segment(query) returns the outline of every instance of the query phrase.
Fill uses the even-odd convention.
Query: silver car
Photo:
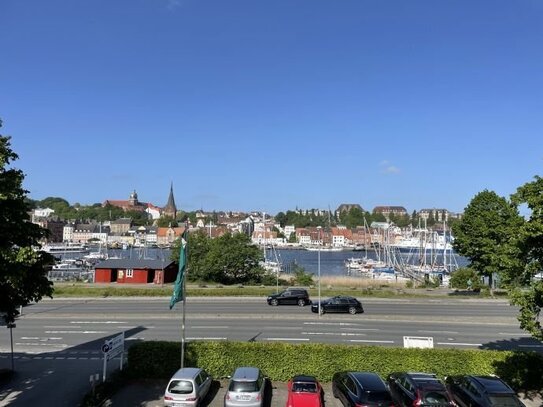
[[[264,401],[265,383],[265,379],[261,372],[258,368],[250,367],[242,367],[237,368],[230,380],[227,391],[225,395],[224,404],[225,407],[262,407]]]
[[[173,375],[168,384],[164,396],[164,405],[174,407],[196,407],[206,396],[211,386],[212,378],[205,370],[198,368],[184,368],[179,370]]]

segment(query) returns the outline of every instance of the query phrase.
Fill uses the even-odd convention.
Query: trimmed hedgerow
[[[225,341],[223,342],[192,342],[187,344],[186,353],[186,366],[196,366],[203,367],[215,377],[224,377],[230,374],[239,366],[255,366],[260,368],[271,380],[284,381],[299,373],[314,375],[324,382],[331,381],[334,372],[345,370],[372,371],[384,377],[395,371],[419,371],[436,373],[440,377],[459,374],[497,374],[517,389],[543,389],[543,355],[531,352],[521,352],[486,350],[428,349],[412,349],[366,346],[319,344],[255,343]],[[151,341],[134,344],[129,348],[128,359],[129,372],[132,377],[143,378],[169,378],[180,367],[180,342]]]

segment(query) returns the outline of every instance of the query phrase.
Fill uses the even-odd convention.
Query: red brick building
[[[157,284],[171,283],[176,280],[177,272],[177,266],[174,262],[170,261],[142,259],[108,259],[96,265],[95,270],[95,283],[109,283],[114,282],[118,283]]]

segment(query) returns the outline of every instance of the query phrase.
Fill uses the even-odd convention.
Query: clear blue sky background
[[[178,206],[186,210],[261,210],[271,213],[294,208],[334,208],[341,203],[357,203],[370,210],[377,205],[403,205],[410,211],[435,207],[461,212],[476,193],[489,188],[506,197],[541,172],[543,157],[543,2],[538,0],[495,1],[261,0],[0,0],[0,116],[4,122],[2,134],[12,136],[12,146],[21,158],[15,164],[27,174],[25,185],[34,200],[56,195],[85,204],[112,199],[126,199],[135,188],[141,200],[164,206],[172,180]]]

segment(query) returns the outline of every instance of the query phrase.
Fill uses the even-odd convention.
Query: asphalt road
[[[186,310],[186,336],[188,340],[239,340],[244,341],[306,343],[318,342],[391,346],[403,346],[403,336],[432,337],[435,347],[543,350],[543,344],[535,341],[518,328],[515,309],[502,300],[459,300],[446,298],[400,299],[362,299],[366,313],[352,316],[347,314],[327,314],[320,316],[311,312],[309,307],[288,306],[270,307],[263,298],[189,298]],[[63,299],[47,300],[26,308],[13,331],[16,369],[19,377],[8,385],[0,385],[0,406],[46,405],[73,406],[90,387],[89,375],[101,372],[102,364],[100,348],[106,339],[125,331],[127,342],[139,340],[180,340],[181,306],[169,311],[167,298],[96,299]],[[0,368],[10,366],[9,345],[9,330],[3,328],[0,332]],[[118,366],[118,360],[109,364],[110,370]]]

